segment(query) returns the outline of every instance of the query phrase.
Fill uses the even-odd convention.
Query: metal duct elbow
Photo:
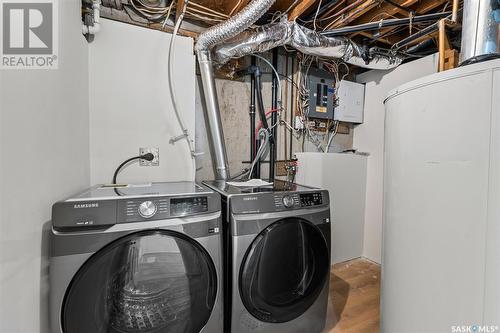
[[[209,139],[211,142],[212,158],[215,176],[216,180],[226,180],[230,178],[224,138],[213,70],[213,65],[210,52],[212,47],[219,43],[237,35],[249,27],[263,15],[271,6],[276,0],[254,0],[237,14],[226,21],[210,28],[200,34],[195,47],[202,80],[202,84],[206,107],[205,109],[209,134]]]
[[[254,0],[249,4],[243,10],[226,21],[212,27],[200,34],[196,44],[195,49],[197,52],[203,50],[209,50],[216,44],[235,36],[248,28],[259,19],[262,15],[266,13],[275,1],[276,0]]]
[[[343,37],[326,37],[315,31],[304,27],[294,22],[279,22],[260,27],[252,31],[247,31],[223,43],[216,46],[214,50],[214,61],[221,65],[225,63],[232,58],[242,57],[249,54],[264,52],[279,46],[290,46],[305,54],[327,58],[339,58],[348,63],[361,67],[372,69],[390,69],[399,66],[404,58],[394,55],[380,54],[373,49],[366,49],[347,38]]]
[[[471,0],[469,1],[464,1],[463,17],[462,24],[462,35],[460,59],[461,66],[463,65],[493,58],[500,58],[500,0]]]

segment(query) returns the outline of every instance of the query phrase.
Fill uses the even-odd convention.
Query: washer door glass
[[[241,265],[239,284],[242,301],[248,311],[259,320],[266,322],[276,323],[289,321],[298,317],[302,314],[314,303],[321,291],[329,274],[329,248],[325,239],[319,228],[305,220],[298,218],[287,218],[274,223],[261,232],[252,243],[244,257]]]
[[[88,333],[159,332],[163,333],[198,332],[204,327],[208,320],[215,302],[217,285],[215,267],[209,255],[203,247],[193,239],[176,232],[163,230],[149,230],[128,235],[112,243],[96,253],[82,266],[73,279],[64,298],[62,313],[63,333]]]

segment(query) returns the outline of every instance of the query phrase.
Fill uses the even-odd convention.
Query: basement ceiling
[[[384,20],[410,18],[410,24],[404,25],[378,28],[350,33],[344,35],[367,47],[377,46],[388,50],[395,44],[414,34],[435,22],[411,22],[412,18],[427,14],[451,11],[452,0],[277,0],[270,10],[255,25],[261,25],[282,19],[295,20],[300,24],[318,31],[332,31],[336,29],[370,23],[384,22]],[[102,0],[103,7],[102,16],[107,18],[167,31],[172,31],[174,21],[185,4],[185,0]],[[239,12],[248,4],[249,0],[192,0],[188,2],[184,23],[181,27],[180,34],[186,35],[196,38],[199,33],[209,26],[222,22]],[[435,40],[437,33],[432,32],[414,40],[406,45],[406,49],[427,40],[426,46],[422,50],[434,52],[436,48]],[[451,31],[451,43],[456,46],[458,39],[455,32]],[[459,31],[459,27],[455,26],[454,31]]]

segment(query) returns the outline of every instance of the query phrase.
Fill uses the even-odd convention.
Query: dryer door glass
[[[247,251],[240,267],[240,277],[239,281],[240,295],[246,308],[253,316],[262,321],[276,323],[289,321],[298,317],[306,311],[315,301],[322,290],[329,273],[329,249],[325,238],[319,228],[305,220],[297,218],[287,218],[274,223],[261,232],[255,239]]]
[[[203,247],[194,240],[176,232],[163,230],[149,230],[128,235],[112,243],[96,253],[82,266],[73,279],[64,298],[62,312],[63,333],[133,333],[160,332],[164,333],[198,332],[204,327],[208,320],[215,302],[217,285],[215,267],[209,255]]]

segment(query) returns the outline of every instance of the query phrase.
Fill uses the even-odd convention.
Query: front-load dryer
[[[221,221],[220,198],[217,193],[191,182],[157,183],[119,188],[96,186],[81,194],[54,204],[53,208],[50,259],[50,321],[53,333],[220,333],[222,329],[221,245],[220,225]]]
[[[212,181],[204,183],[221,194],[222,202],[225,263],[224,267],[225,317],[225,332],[242,333],[317,333],[323,331],[326,321],[329,288],[330,256],[330,216],[328,191],[316,189],[276,180],[273,185],[254,188],[233,186],[223,181]]]

